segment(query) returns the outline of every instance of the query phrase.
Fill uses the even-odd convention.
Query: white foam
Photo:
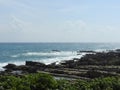
[[[64,51],[60,52],[30,52],[24,53],[21,55],[28,56],[66,56],[76,54],[76,52]]]
[[[12,55],[10,56],[14,58],[19,57],[19,55]]]
[[[56,62],[56,64],[58,64],[62,61],[67,60],[71,60],[75,58],[78,58],[79,59],[86,54],[88,53],[81,53],[79,54],[75,51],[71,52],[73,51],[64,51],[60,52],[29,52],[21,54],[21,55],[25,56],[56,56],[52,58],[41,59],[37,60],[30,60],[32,61],[41,62],[46,64],[46,65]],[[25,61],[9,61],[11,62],[1,63],[0,64],[0,70],[5,70],[1,67],[8,65],[6,64],[11,63],[17,65],[25,65]],[[16,54],[18,55],[12,55],[12,57],[16,57],[20,56],[20,54]]]
[[[93,51],[97,52],[108,52],[108,50],[104,49],[97,49]]]
[[[11,62],[8,62],[16,65],[25,65],[25,61],[15,61]]]
[[[75,52],[67,51],[62,51],[60,52],[29,52],[20,54],[12,55],[10,56],[14,58],[21,56],[63,56],[76,55],[78,53],[74,51]]]
[[[79,59],[87,53],[82,53],[79,55],[74,54],[76,55],[74,55],[62,57],[58,57],[46,59],[38,60],[33,60],[35,61],[45,63],[46,65],[56,62],[56,64],[58,64],[63,61],[68,60],[73,60],[74,58],[78,58]]]
[[[2,68],[7,65],[8,65],[8,63],[14,64],[17,65],[25,65],[25,62],[23,61],[19,62],[21,61],[12,61],[14,62],[10,61],[12,62],[6,62],[0,63],[0,71],[4,71],[6,69]]]
[[[4,71],[6,69],[2,68],[8,64],[9,63],[0,63],[0,71]]]

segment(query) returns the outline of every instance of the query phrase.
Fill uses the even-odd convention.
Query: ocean
[[[77,51],[87,50],[100,51],[111,50],[120,48],[120,44],[116,43],[0,43],[0,70],[4,69],[2,67],[8,64],[8,63],[12,63],[18,65],[24,65],[25,63],[25,61],[35,61],[45,63],[45,64],[49,64],[55,62],[59,63],[61,61],[66,60],[70,60],[74,58],[81,58],[85,53],[78,55]]]

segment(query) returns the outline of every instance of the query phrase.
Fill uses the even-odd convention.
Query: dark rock
[[[74,61],[79,60],[81,59],[78,58],[73,58]]]
[[[120,53],[120,49],[116,49],[115,51]]]
[[[86,77],[93,78],[101,77],[103,74],[95,70],[90,70],[86,73]]]
[[[21,66],[17,66],[17,70],[19,70],[26,73],[36,73],[38,69],[35,67],[23,65],[19,65]]]
[[[18,66],[17,65],[17,70],[20,70],[25,71],[29,69],[30,68],[32,68],[30,66],[22,65]]]
[[[51,50],[54,52],[60,52],[60,50]]]
[[[100,53],[92,54],[87,54],[83,57],[77,62],[75,63],[78,65],[120,65],[120,53],[113,52],[109,52],[103,53],[104,52]]]
[[[17,66],[14,64],[9,64],[3,67],[4,68],[9,70],[13,70],[16,69]]]
[[[52,63],[46,66],[48,68],[55,68],[57,66],[55,61],[54,63]]]
[[[101,66],[110,65],[120,65],[120,53],[112,51],[108,52],[97,52],[93,54],[87,54],[80,59],[75,58],[72,60],[61,62],[60,64],[65,67],[70,68],[76,68],[80,66],[81,65],[103,65]]]
[[[76,67],[76,64],[74,60],[68,60],[63,62],[59,63],[62,65],[63,65],[68,68],[72,68]]]
[[[9,64],[4,67],[3,68],[7,69],[5,71],[6,73],[10,73],[11,71],[11,73],[17,71],[19,71],[29,73],[36,73],[38,69],[35,67],[24,65],[17,66],[13,64]]]
[[[15,75],[19,75],[22,74],[22,71],[18,70],[10,72]]]
[[[49,72],[53,73],[62,74],[65,74],[64,70],[53,70]]]
[[[76,51],[79,53],[97,53],[95,51],[87,50],[84,50],[80,51]]]
[[[35,66],[39,67],[43,67],[47,66],[43,63],[30,61],[26,61],[26,66],[30,66],[37,67]]]

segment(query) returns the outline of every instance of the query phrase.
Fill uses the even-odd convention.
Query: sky
[[[120,0],[0,0],[0,42],[120,42]]]

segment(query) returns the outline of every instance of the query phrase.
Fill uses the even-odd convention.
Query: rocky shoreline
[[[99,77],[116,76],[120,76],[120,49],[116,49],[118,50],[113,50],[105,52],[86,51],[83,51],[89,53],[87,54],[83,57],[79,59],[77,58],[75,58],[72,60],[67,61],[65,59],[64,62],[59,63],[61,64],[52,63],[48,65],[46,65],[43,63],[30,61],[26,61],[25,64],[26,65],[22,65],[18,66],[14,64],[9,64],[3,67],[6,70],[0,72],[0,75],[15,75],[19,76],[31,73],[36,73],[40,72],[44,73],[48,73],[56,77],[62,77],[74,79],[83,79],[87,80]],[[79,51],[80,54],[82,51]]]

